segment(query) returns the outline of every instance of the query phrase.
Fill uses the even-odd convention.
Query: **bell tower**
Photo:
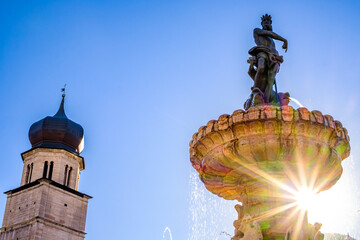
[[[48,116],[33,124],[30,128],[29,133],[29,137],[32,147],[31,149],[21,154],[24,164],[20,187],[7,191],[7,201],[2,226],[0,230],[0,240],[83,240],[85,237],[85,226],[88,201],[91,197],[78,191],[78,186],[80,173],[85,167],[84,158],[80,156],[84,146],[84,132],[81,126],[67,118],[64,108],[65,94],[63,94],[61,103],[58,112],[52,117]]]

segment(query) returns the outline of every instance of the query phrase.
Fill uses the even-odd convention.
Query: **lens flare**
[[[310,209],[314,201],[315,195],[316,194],[312,189],[308,188],[301,188],[295,197],[296,197],[296,202],[298,206],[299,209],[303,211],[306,211]]]

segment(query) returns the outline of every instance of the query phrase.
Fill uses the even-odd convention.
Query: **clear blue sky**
[[[81,124],[85,130],[85,148],[83,154],[87,168],[81,173],[79,190],[94,197],[89,203],[86,231],[88,240],[113,239],[162,239],[163,228],[170,226],[174,240],[190,239],[191,233],[192,186],[188,177],[193,171],[189,160],[188,145],[193,133],[209,120],[241,108],[249,94],[252,81],[247,75],[247,51],[253,46],[252,29],[260,26],[260,15],[267,13],[273,15],[273,30],[289,40],[288,53],[279,49],[285,59],[277,78],[279,91],[287,91],[309,109],[318,110],[341,121],[348,130],[351,138],[353,171],[360,172],[360,130],[359,125],[360,57],[360,1],[211,1],[111,1],[105,0],[38,1],[0,1],[0,108],[2,112],[0,122],[0,192],[19,187],[22,168],[21,153],[31,148],[27,136],[29,127],[34,122],[46,116],[55,114],[61,99],[60,88],[67,83],[66,112],[69,118]],[[5,207],[6,194],[0,197],[0,220]],[[352,180],[354,192],[359,192],[359,176]],[[360,237],[360,230],[342,229]],[[197,240],[213,240],[217,236],[208,236]],[[360,226],[358,217],[349,224]]]

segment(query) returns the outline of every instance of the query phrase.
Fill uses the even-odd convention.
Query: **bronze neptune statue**
[[[271,16],[267,14],[262,16],[262,29],[258,28],[254,28],[254,38],[256,46],[250,49],[249,53],[252,57],[249,58],[248,63],[250,63],[249,72],[249,76],[253,79],[254,83],[250,97],[245,103],[244,106],[246,110],[251,107],[254,106],[266,104],[281,105],[288,105],[289,93],[277,93],[275,78],[276,75],[279,71],[280,65],[283,61],[283,57],[279,55],[278,51],[276,49],[275,44],[273,39],[283,41],[283,45],[282,47],[286,53],[288,44],[287,40],[279,35],[272,31],[272,23]],[[275,84],[275,90],[272,88]]]

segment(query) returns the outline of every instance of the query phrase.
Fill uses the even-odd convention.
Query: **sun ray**
[[[263,220],[278,214],[296,206],[296,203],[294,202],[292,203],[286,204],[276,208],[271,209],[265,212],[258,216],[253,218],[252,221],[254,221]]]
[[[300,182],[301,186],[306,186],[307,184],[307,180],[304,165],[304,158],[302,158],[301,154],[297,151],[299,151],[298,149],[295,153],[296,164],[297,164],[298,175]]]
[[[290,214],[287,215],[284,221],[287,222],[289,222],[293,220],[295,215],[298,214],[299,210],[298,208],[294,207]]]
[[[303,239],[301,235],[301,231],[303,230],[303,226],[307,223],[307,212],[305,211],[299,211],[299,216],[296,223],[295,228],[293,231],[293,235],[294,239]]]
[[[290,187],[285,184],[281,183],[280,181],[273,177],[269,174],[262,170],[257,167],[259,166],[254,166],[254,167],[249,164],[246,164],[242,161],[240,161],[235,158],[235,160],[238,164],[256,174],[261,177],[266,179],[268,184],[269,183],[275,185],[288,192],[292,194],[296,194],[296,191]]]
[[[318,183],[317,186],[314,187],[314,191],[315,189],[317,193],[318,192],[321,191],[323,187],[325,187],[326,184],[329,184],[329,179],[332,179],[339,175],[337,171],[337,169],[332,169],[332,171],[328,173],[327,178],[323,180],[324,181]]]

